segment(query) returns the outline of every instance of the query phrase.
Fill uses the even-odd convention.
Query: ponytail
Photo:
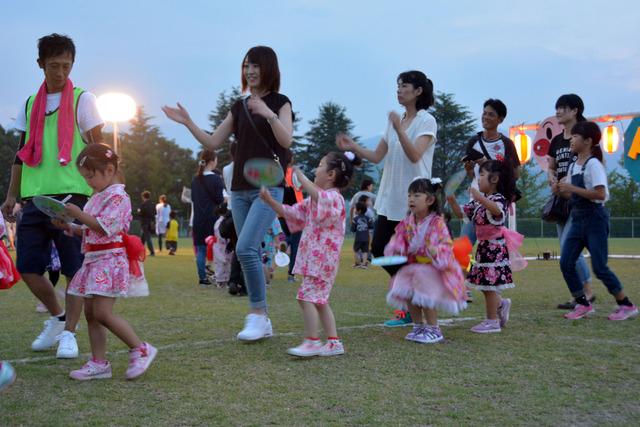
[[[200,154],[200,159],[198,163],[197,175],[199,178],[203,176],[204,170],[206,166],[209,162],[217,160],[217,156],[215,152],[211,150],[205,149]]]

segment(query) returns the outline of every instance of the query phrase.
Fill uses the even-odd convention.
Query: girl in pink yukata
[[[475,224],[478,243],[475,259],[466,281],[466,286],[480,290],[484,294],[486,306],[486,319],[470,329],[476,333],[499,333],[509,320],[511,300],[502,298],[500,292],[505,289],[514,287],[512,269],[519,270],[526,266],[526,261],[518,254],[518,249],[522,243],[523,235],[505,227],[508,205],[515,199],[515,179],[512,168],[506,167],[501,159],[485,161],[480,167],[480,174],[478,182],[479,190],[471,187],[470,192],[473,200],[463,207],[465,215]]]
[[[87,320],[92,357],[83,367],[70,373],[71,378],[80,381],[112,377],[111,363],[106,360],[106,329],[110,331],[124,342],[129,348],[129,363],[125,379],[134,379],[145,372],[157,354],[156,348],[140,340],[128,322],[112,312],[117,297],[148,296],[148,288],[139,261],[144,259],[145,251],[141,241],[134,236],[126,236],[132,218],[130,200],[118,178],[118,157],[106,144],[93,143],[83,149],[77,158],[77,168],[94,192],[82,211],[74,204],[66,204],[66,213],[84,225],[80,226],[54,219],[54,224],[69,234],[82,235],[82,248],[84,259],[82,266],[68,286],[68,293],[84,297],[85,316]]]
[[[295,173],[308,197],[302,201],[292,206],[283,205],[273,199],[267,189],[262,188],[260,196],[277,214],[285,219],[291,233],[303,230],[293,272],[304,277],[298,291],[297,298],[303,314],[305,339],[299,346],[287,350],[288,354],[299,357],[328,356],[340,355],[345,353],[344,347],[337,333],[334,315],[328,303],[329,295],[336,278],[345,233],[346,219],[345,202],[339,190],[348,185],[353,174],[353,165],[359,163],[353,153],[331,152],[321,159],[315,171],[315,178],[312,183],[299,169],[295,168]],[[327,337],[327,343],[323,345],[319,337],[319,320]]]
[[[453,253],[453,243],[445,221],[440,212],[440,205],[437,195],[441,188],[441,181],[436,178],[431,179],[418,177],[409,184],[408,197],[409,215],[396,226],[395,233],[383,251],[386,256],[399,255],[406,256],[408,260],[391,279],[387,300],[389,304],[401,310],[409,310],[414,322],[413,330],[405,337],[406,340],[422,343],[436,343],[445,339],[438,325],[438,310],[444,309],[454,315],[466,308],[466,297],[462,270]]]

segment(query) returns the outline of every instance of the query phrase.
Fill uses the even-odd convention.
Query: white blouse
[[[408,206],[408,186],[416,176],[431,178],[433,157],[437,131],[437,124],[435,118],[425,110],[419,110],[417,114],[406,131],[407,135],[414,145],[419,136],[428,135],[433,137],[434,141],[425,152],[418,162],[412,163],[404,152],[398,136],[390,121],[383,138],[389,147],[384,160],[383,172],[374,208],[379,215],[383,215],[390,221],[400,221],[407,216]]]

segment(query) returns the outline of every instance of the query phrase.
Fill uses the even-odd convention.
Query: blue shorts
[[[51,250],[51,242],[55,243],[61,263],[61,273],[68,277],[73,277],[83,263],[83,256],[81,252],[81,238],[77,236],[73,237],[68,236],[52,225],[50,217],[42,212],[30,201],[26,201],[23,206],[21,219],[17,225],[16,266],[18,271],[23,274],[44,274],[50,262]],[[87,196],[74,195],[68,202],[83,208],[87,200]]]

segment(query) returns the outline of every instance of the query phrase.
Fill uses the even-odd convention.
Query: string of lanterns
[[[601,122],[610,123],[603,128],[600,144],[602,148],[606,153],[611,154],[617,151],[620,145],[621,139],[619,130],[615,123],[624,120],[632,119],[640,116],[640,113],[626,113],[615,115],[605,115],[587,119],[596,122]],[[514,142],[517,153],[521,164],[525,164],[531,159],[532,151],[532,141],[525,131],[537,131],[539,126],[537,122],[533,124],[522,124],[513,126],[509,128],[510,137]]]

